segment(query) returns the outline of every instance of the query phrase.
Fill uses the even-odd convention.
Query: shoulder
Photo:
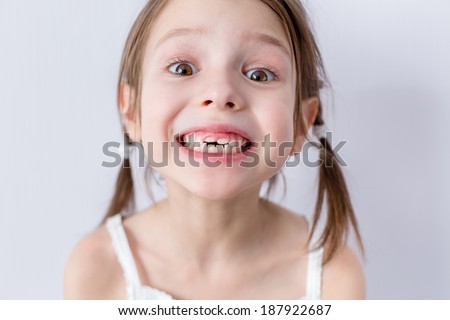
[[[349,246],[345,245],[336,255],[333,259],[323,266],[322,275],[322,299],[328,300],[341,299],[352,299],[356,300],[361,299],[365,299],[366,290],[365,279],[362,266],[356,254]]]
[[[121,275],[120,266],[117,260],[109,235],[105,226],[103,226],[81,239],[75,246],[67,260],[64,272],[64,299],[112,299],[117,291],[114,286],[120,280],[116,275]]]

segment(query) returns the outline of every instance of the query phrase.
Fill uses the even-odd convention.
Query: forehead
[[[220,37],[227,41],[234,40],[241,40],[242,42],[254,39],[271,44],[285,50],[290,54],[291,50],[290,42],[284,25],[281,20],[275,12],[260,0],[169,0],[168,3],[156,20],[150,34],[149,45],[154,48],[170,38],[198,35]]]

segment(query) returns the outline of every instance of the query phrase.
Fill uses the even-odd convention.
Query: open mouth
[[[218,154],[226,154],[243,153],[251,149],[254,143],[247,139],[235,133],[228,133],[224,132],[222,133],[212,132],[199,131],[177,136],[177,140],[180,145],[195,152]]]

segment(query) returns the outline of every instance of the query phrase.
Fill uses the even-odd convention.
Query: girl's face
[[[292,150],[292,145],[283,148],[281,143],[292,142],[294,135],[293,118],[295,103],[296,74],[290,42],[278,17],[273,11],[259,0],[171,0],[157,19],[152,29],[144,54],[141,106],[141,129],[133,139],[142,140],[148,160],[158,163],[167,162],[163,167],[152,166],[166,178],[167,184],[175,183],[192,193],[210,199],[228,199],[250,188],[257,187],[281,169]],[[231,155],[218,155],[213,148],[207,153],[195,153],[177,143],[181,133],[191,138],[196,134],[196,139],[202,142],[209,137],[217,142],[244,143],[251,139],[252,149],[243,154],[239,152]],[[225,145],[225,149],[233,150],[230,145]]]

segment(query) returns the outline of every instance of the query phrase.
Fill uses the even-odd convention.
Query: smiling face
[[[258,187],[282,168],[292,149],[288,146],[280,156],[279,146],[284,142],[292,142],[294,135],[293,118],[296,94],[295,90],[296,78],[294,61],[289,39],[281,21],[273,11],[259,0],[171,0],[155,22],[148,41],[142,68],[142,82],[140,131],[128,130],[133,139],[142,141],[148,159],[158,163],[168,158],[168,165],[155,169],[165,177],[168,184],[175,184],[196,195],[210,199],[228,199],[252,187]],[[180,142],[184,136],[199,141],[199,146],[209,146],[208,152],[196,153]],[[314,103],[305,105],[306,117],[312,122]],[[262,143],[268,137],[275,146],[263,148]],[[202,160],[206,158],[217,165],[211,166]],[[230,154],[224,155],[220,148],[229,150]],[[241,162],[252,163],[249,167],[243,167]],[[163,147],[164,142],[169,143],[167,152]]]

